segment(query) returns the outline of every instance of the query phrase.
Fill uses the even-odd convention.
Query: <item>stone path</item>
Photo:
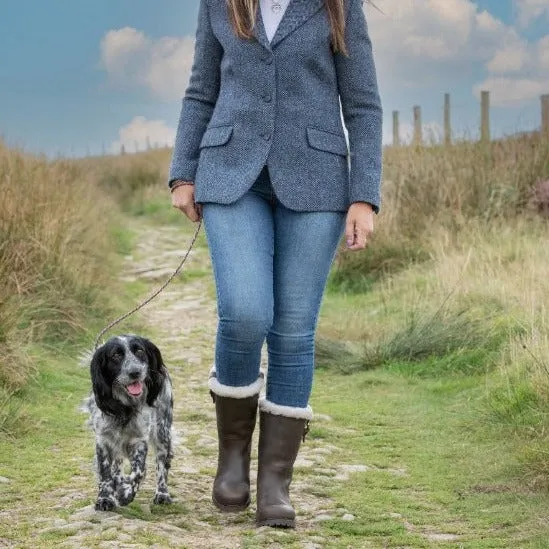
[[[336,516],[350,521],[355,518],[346,510],[335,506],[323,489],[335,481],[341,481],[363,471],[365,466],[348,464],[335,467],[328,464],[330,455],[337,452],[338,448],[309,436],[298,458],[292,490],[293,500],[298,511],[298,528],[295,532],[253,527],[254,502],[247,512],[236,514],[221,514],[213,507],[210,494],[217,456],[214,409],[205,383],[212,360],[216,325],[215,295],[210,274],[176,281],[139,314],[151,331],[147,334],[160,347],[174,382],[175,403],[174,426],[176,440],[175,455],[169,480],[170,491],[175,500],[173,505],[160,507],[152,505],[154,485],[154,460],[149,457],[147,477],[136,499],[129,507],[116,512],[102,513],[95,512],[92,505],[80,506],[82,500],[91,501],[95,496],[95,479],[88,459],[75,457],[79,462],[81,473],[71,485],[47,494],[44,504],[58,510],[57,518],[36,519],[32,547],[95,548],[159,548],[186,547],[194,549],[211,548],[297,547],[311,549],[326,547],[328,542],[320,533],[319,522]],[[175,266],[190,237],[190,232],[174,227],[146,227],[138,228],[138,245],[132,257],[126,258],[125,280],[130,281],[139,278],[147,281],[152,291]],[[196,247],[185,266],[185,271],[210,271],[208,253],[206,247]],[[331,429],[329,417],[317,414],[314,421]],[[256,465],[254,452],[252,480],[255,476]],[[67,516],[67,507],[74,510]]]

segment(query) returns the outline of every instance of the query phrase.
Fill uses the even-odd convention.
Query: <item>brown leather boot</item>
[[[260,410],[260,426],[257,487],[257,503],[256,520],[257,526],[267,526],[289,528],[295,528],[295,512],[290,502],[289,489],[292,478],[293,468],[299,449],[301,441],[308,431],[309,420],[273,414]]]
[[[249,476],[252,435],[255,427],[258,403],[258,395],[244,398],[234,398],[220,396],[211,392],[216,408],[218,439],[219,443],[218,464],[217,473],[214,481],[212,498],[215,505],[222,511],[235,512],[246,509],[250,503],[250,480]]]

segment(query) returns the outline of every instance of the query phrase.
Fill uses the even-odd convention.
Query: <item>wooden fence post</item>
[[[395,147],[399,147],[400,145],[399,115],[399,111],[394,110],[396,111],[393,111],[393,146]]]
[[[549,138],[549,94],[545,94],[541,96],[541,101],[542,121],[541,128],[542,136]]]
[[[482,91],[481,94],[481,142],[490,142],[490,91]]]
[[[445,145],[451,145],[452,141],[451,120],[451,115],[450,94],[445,92],[444,99],[444,139]]]
[[[423,141],[422,128],[421,111],[421,107],[416,105],[413,109],[414,117],[414,132],[413,143],[418,146],[422,145]]]

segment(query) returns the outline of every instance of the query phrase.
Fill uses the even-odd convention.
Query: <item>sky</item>
[[[0,20],[0,135],[10,145],[54,157],[118,152],[123,143],[127,151],[142,150],[147,144],[172,145],[181,104],[191,68],[199,0],[97,0],[82,2],[71,0],[2,0],[2,16]],[[401,139],[411,135],[413,105],[421,105],[424,131],[441,134],[443,97],[445,92],[451,93],[453,133],[458,136],[478,136],[480,90],[491,91],[491,126],[494,137],[540,127],[540,94],[549,93],[549,0],[374,0],[379,9],[365,8],[376,64],[384,113],[384,142],[392,140],[392,110],[400,111]]]

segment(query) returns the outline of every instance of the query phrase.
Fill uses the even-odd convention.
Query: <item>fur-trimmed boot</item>
[[[214,503],[220,510],[228,512],[237,512],[246,509],[250,503],[250,467],[251,441],[256,422],[258,403],[258,398],[263,382],[262,376],[251,385],[243,387],[232,387],[223,385],[218,382],[213,369],[208,382],[209,389],[216,408],[218,439],[218,465],[213,487],[212,498]]]
[[[257,503],[256,520],[257,526],[267,526],[289,528],[295,528],[295,511],[290,502],[289,489],[293,473],[293,468],[301,443],[309,429],[309,422],[312,418],[312,411],[310,407],[304,408],[295,408],[277,405],[262,398],[259,403],[260,413],[260,433],[259,440],[257,490]]]

